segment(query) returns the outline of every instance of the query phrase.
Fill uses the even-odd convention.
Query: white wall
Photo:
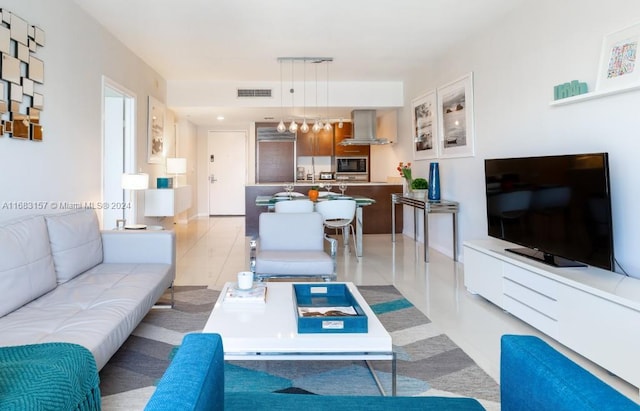
[[[180,185],[186,184],[192,186],[192,207],[186,212],[188,219],[195,217],[197,213],[198,193],[197,189],[198,175],[198,149],[197,128],[194,124],[186,120],[181,120],[176,123],[177,133],[176,157],[183,157],[187,159],[187,171],[186,175],[178,176]]]
[[[281,97],[281,82],[253,82],[182,80],[169,80],[168,85],[168,100],[173,107],[272,107],[280,110],[282,101],[285,107],[291,107],[292,102],[288,90],[284,89],[285,95]],[[402,81],[376,82],[329,82],[330,88],[331,104],[336,107],[397,107],[401,105],[403,96]],[[315,91],[307,81],[306,99],[296,97],[293,105],[300,116],[304,99],[306,103],[307,116],[314,116],[319,99],[321,105],[319,111],[324,112],[323,102],[326,97],[319,92],[316,98]],[[237,88],[263,88],[272,90],[272,97],[260,98],[237,98]],[[304,90],[305,84],[300,81],[293,81],[295,90]],[[318,82],[317,86],[319,90],[326,90],[326,82]]]
[[[137,144],[137,167],[154,174],[159,167],[146,164],[146,138],[147,96],[152,95],[161,101],[165,100],[166,90],[165,81],[154,71],[89,17],[72,0],[5,0],[1,7],[46,31],[46,45],[36,53],[45,63],[45,85],[38,88],[44,95],[44,108],[41,119],[44,129],[44,141],[40,143],[16,140],[5,136],[0,139],[0,162],[4,171],[0,174],[0,205],[15,201],[49,201],[47,209],[37,211],[52,212],[51,203],[56,202],[97,202],[101,200],[102,175],[102,75],[106,76],[137,94],[136,122]],[[25,213],[32,214],[34,210],[19,211],[0,207],[0,221]]]
[[[640,92],[627,93],[565,106],[550,107],[554,85],[575,79],[587,82],[590,90],[594,90],[603,36],[640,21],[640,2],[628,0],[612,0],[605,3],[599,0],[545,0],[526,3],[488,31],[481,32],[436,60],[433,65],[415,74],[405,87],[405,107],[398,116],[400,144],[393,147],[400,161],[412,159],[410,100],[428,91],[452,81],[469,72],[474,72],[475,141],[476,153],[474,158],[440,159],[442,198],[460,201],[460,247],[463,240],[486,237],[486,229],[483,162],[486,158],[607,151],[610,163],[615,254],[618,261],[630,274],[640,277],[640,254],[637,249],[640,238],[640,222],[636,211],[640,198],[637,182],[640,174],[640,117],[637,110],[640,105]],[[445,215],[433,216],[430,233],[430,244],[451,256],[450,219]],[[427,176],[429,160],[414,162],[414,176]],[[411,232],[413,227],[411,218],[405,218],[405,232]]]

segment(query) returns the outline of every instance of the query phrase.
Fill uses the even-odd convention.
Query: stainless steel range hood
[[[339,145],[345,146],[354,145],[378,145],[389,144],[392,142],[385,138],[377,138],[376,133],[377,124],[376,121],[376,110],[353,110],[351,113],[353,138],[343,140]]]

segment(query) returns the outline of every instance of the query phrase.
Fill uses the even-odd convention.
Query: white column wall
[[[152,95],[161,101],[165,100],[166,91],[165,80],[70,0],[53,1],[45,0],[5,0],[2,7],[45,31],[46,45],[37,51],[37,56],[44,61],[45,85],[36,87],[44,96],[44,109],[41,116],[44,133],[43,142],[22,141],[6,137],[0,138],[0,163],[4,166],[0,177],[0,206],[10,202],[47,201],[49,206],[43,210],[19,210],[0,207],[0,221],[20,215],[54,211],[50,204],[61,202],[99,202],[102,197],[102,79],[103,74],[136,94],[137,100],[136,112],[137,167],[153,175],[158,173],[159,166],[146,164],[147,96]],[[138,218],[140,222],[141,213],[139,209]]]

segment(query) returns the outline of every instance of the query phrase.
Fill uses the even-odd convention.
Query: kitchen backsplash
[[[332,157],[328,156],[316,156],[314,159],[316,179],[318,177],[320,172],[331,172],[333,166],[332,161]],[[297,159],[297,167],[305,167],[305,175],[312,172],[312,157],[308,156],[298,156]]]

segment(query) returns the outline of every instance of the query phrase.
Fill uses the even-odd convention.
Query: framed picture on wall
[[[439,157],[467,157],[474,156],[474,127],[473,104],[473,77],[471,72],[466,75],[437,89],[437,100],[439,133]]]
[[[158,164],[162,164],[164,160],[165,148],[164,124],[165,120],[165,105],[151,96],[149,96],[148,103],[148,163]]]
[[[599,66],[598,76],[596,86],[596,91],[626,88],[631,86],[640,85],[640,68],[637,60],[638,46],[640,42],[640,23],[634,25],[607,35],[603,41]]]
[[[412,101],[412,136],[414,144],[414,159],[416,160],[436,158],[438,154],[437,133],[437,124],[436,93],[435,90],[427,93],[417,98]]]

